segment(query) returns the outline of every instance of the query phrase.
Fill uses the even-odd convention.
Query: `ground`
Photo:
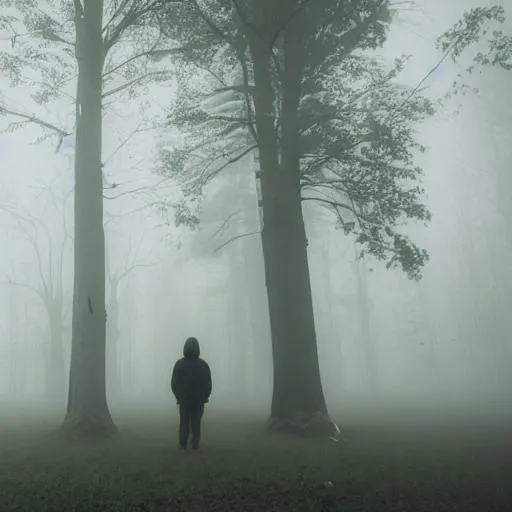
[[[481,420],[443,423],[426,421],[384,422],[369,418],[342,425],[340,441],[300,439],[266,431],[264,423],[253,417],[242,419],[207,412],[204,424],[204,439],[199,452],[177,450],[175,417],[146,413],[142,416],[118,418],[120,435],[111,441],[74,443],[58,439],[51,419],[33,414],[15,421],[13,414],[0,417],[0,511],[55,512],[214,511],[271,511],[418,512],[427,511],[512,512],[512,489],[509,478],[512,473],[512,442],[507,425],[502,421]]]

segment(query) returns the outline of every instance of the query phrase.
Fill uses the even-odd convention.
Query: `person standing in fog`
[[[208,364],[200,357],[200,348],[197,338],[189,337],[185,342],[183,350],[183,357],[176,362],[173,369],[171,381],[171,388],[179,406],[179,444],[181,449],[186,449],[191,432],[191,449],[198,449],[201,435],[201,422],[204,410],[204,404],[208,402],[212,389],[211,371]]]

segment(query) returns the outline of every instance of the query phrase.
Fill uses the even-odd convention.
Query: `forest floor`
[[[59,439],[51,428],[53,424],[46,418],[26,418],[21,424],[8,415],[0,415],[0,511],[54,512],[109,512],[220,511],[233,512],[266,511],[420,512],[425,511],[512,512],[512,430],[503,422],[484,421],[439,422],[396,422],[360,421],[342,428],[339,442],[302,439],[268,432],[261,421],[241,420],[206,414],[203,427],[203,442],[199,451],[179,451],[176,445],[176,417],[148,416],[119,420],[120,434],[110,441],[74,443]]]

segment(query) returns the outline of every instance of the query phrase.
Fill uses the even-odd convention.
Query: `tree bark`
[[[284,38],[285,64],[281,121],[281,148],[274,125],[274,103],[276,99],[271,76],[271,58],[270,47],[261,35],[251,37],[250,46],[254,68],[255,90],[254,96],[256,123],[260,156],[263,220],[262,240],[271,331],[274,368],[274,376],[271,418],[278,421],[294,421],[299,417],[310,417],[316,414],[328,415],[320,377],[307,251],[307,243],[301,203],[297,113],[300,98],[301,64],[300,50],[296,47],[297,39],[291,34]]]
[[[101,156],[102,144],[102,75],[104,56],[102,34],[103,0],[84,0],[82,12],[80,2],[76,2],[76,53],[78,69],[75,166],[74,288],[72,330],[72,344],[67,413],[62,427],[65,432],[73,431],[85,435],[99,435],[115,431],[106,398],[105,352],[106,348],[105,273],[105,244],[103,224],[103,197]]]

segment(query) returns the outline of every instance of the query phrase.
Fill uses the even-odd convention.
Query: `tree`
[[[74,283],[71,357],[67,411],[62,432],[93,433],[113,432],[115,428],[106,399],[105,370],[106,325],[105,296],[105,245],[103,225],[103,204],[104,182],[102,158],[102,120],[104,108],[114,95],[130,93],[151,81],[169,78],[169,71],[154,71],[150,63],[172,53],[159,30],[156,10],[161,0],[113,0],[109,1],[97,0],[49,0],[43,5],[37,0],[3,0],[0,4],[2,8],[1,25],[12,33],[12,48],[0,54],[0,66],[9,72],[13,85],[25,83],[36,88],[33,98],[36,102],[45,104],[65,96],[74,107],[75,165],[74,238]],[[47,121],[1,102],[0,112],[22,120],[11,126],[11,130],[32,122],[45,130],[41,140],[56,134],[60,144],[72,131],[59,128],[57,123]],[[76,83],[76,94],[66,93],[66,83]],[[32,67],[32,74],[23,74]],[[133,53],[127,57],[127,50]]]
[[[335,213],[341,227],[362,247],[359,256],[369,253],[393,266],[398,265],[412,278],[417,279],[428,254],[414,245],[398,228],[408,219],[428,221],[431,215],[421,203],[420,169],[414,165],[414,152],[425,149],[415,140],[415,126],[434,112],[428,99],[394,82],[406,59],[400,57],[389,70],[369,53],[384,43],[392,12],[391,1],[363,0],[349,4],[331,1],[234,2],[229,6],[222,1],[196,2],[192,0],[179,7],[184,25],[196,27],[193,32],[174,23],[172,35],[189,48],[180,83],[182,93],[168,120],[187,134],[183,148],[163,152],[163,167],[184,183],[184,193],[192,197],[227,167],[257,148],[263,217],[262,239],[274,361],[274,382],[271,416],[278,424],[327,413],[319,371],[307,252],[307,241],[301,204],[305,201],[317,201]],[[204,78],[210,77],[210,96],[222,94],[223,108],[212,111],[206,101]],[[247,130],[253,139],[247,144]],[[203,82],[194,89],[195,80]]]
[[[482,360],[491,358],[495,390],[505,389],[510,381],[510,366],[511,356],[509,338],[508,306],[510,299],[510,281],[507,277],[508,256],[512,242],[512,218],[509,164],[509,142],[512,136],[509,119],[509,104],[506,100],[510,93],[510,76],[506,74],[512,70],[512,35],[510,21],[506,19],[504,6],[496,6],[475,8],[464,13],[460,20],[437,39],[439,48],[455,61],[470,62],[467,73],[454,82],[451,94],[466,93],[469,89],[466,79],[471,79],[478,89],[484,88],[492,79],[492,87],[479,96],[485,108],[476,136],[488,150],[486,157],[494,171],[490,175],[486,172],[486,183],[490,179],[494,189],[493,205],[489,209],[495,216],[475,234],[475,225],[468,226],[468,218],[473,208],[465,210],[460,226],[466,233],[467,244],[465,254],[467,269],[467,285],[471,291],[466,299],[470,301],[474,314],[466,336],[474,338],[477,350],[482,349],[481,340],[487,338],[492,340],[490,351],[486,346],[475,362],[477,366],[482,367]],[[490,261],[485,265],[476,256],[476,246],[483,242]],[[477,51],[474,47],[483,40],[485,50]]]
[[[35,293],[41,301],[47,316],[49,332],[48,344],[44,348],[45,374],[45,381],[44,386],[47,399],[55,403],[60,403],[65,395],[65,363],[64,340],[64,325],[67,314],[66,306],[65,273],[66,256],[69,243],[69,236],[65,211],[68,194],[59,205],[54,193],[50,188],[49,192],[53,205],[62,221],[62,231],[60,235],[60,241],[52,234],[44,220],[29,213],[23,213],[14,208],[7,205],[1,206],[4,211],[14,217],[19,232],[23,234],[33,250],[38,283],[34,284],[27,280],[19,280],[10,274],[2,284],[23,288]]]
[[[112,269],[111,257],[107,257],[106,267],[107,303],[107,369],[107,379],[109,395],[112,400],[120,397],[122,388],[121,381],[121,373],[119,365],[119,353],[120,335],[121,333],[119,324],[120,304],[120,285],[127,280],[133,272],[140,268],[153,266],[155,263],[141,263],[137,261],[142,239],[133,254],[131,240],[130,238],[129,250],[127,254],[125,268],[117,272]]]
[[[463,14],[462,18],[438,38],[437,43],[438,48],[445,53],[446,57],[450,57],[454,60],[460,59],[465,52],[484,39],[487,46],[487,52],[478,52],[473,58],[472,64],[467,68],[467,72],[471,74],[478,68],[482,66],[493,66],[500,67],[506,70],[512,70],[512,35],[506,33],[502,30],[494,30],[489,34],[490,26],[504,24],[506,20],[504,7],[499,5],[488,7],[476,7]],[[459,80],[453,85],[461,87],[463,83]]]
[[[358,257],[356,252],[354,261],[351,262],[352,270],[356,280],[356,296],[358,327],[358,341],[360,345],[360,349],[363,354],[366,382],[369,393],[375,394],[378,390],[378,366],[375,341],[371,326],[371,321],[373,302],[369,296],[368,277],[369,270],[365,261]]]

